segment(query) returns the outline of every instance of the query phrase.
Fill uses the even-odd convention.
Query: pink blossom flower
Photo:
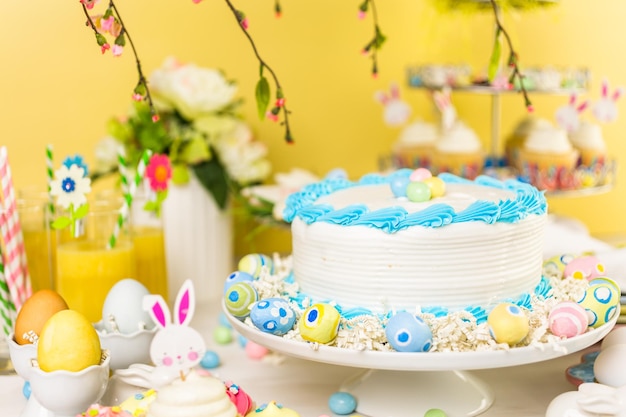
[[[242,27],[246,30],[247,30],[249,26],[248,19],[246,18],[244,18],[240,23]]]
[[[194,4],[197,4],[201,2],[203,0],[192,0]]]
[[[112,48],[112,52],[113,56],[118,57],[122,54],[124,47],[120,45],[114,44]]]
[[[266,117],[270,120],[276,122],[279,120],[278,115],[271,112],[272,111],[267,111],[266,113]]]
[[[155,191],[166,191],[168,186],[168,181],[171,177],[172,173],[171,163],[167,155],[156,154],[151,157],[148,165],[146,168],[146,175],[149,181],[151,189]]]
[[[364,11],[360,10],[358,13],[358,18],[362,20],[363,19],[365,18],[366,14]]]
[[[134,93],[132,96],[132,99],[135,101],[139,102],[143,100],[144,99],[143,95],[142,95],[138,93]]]
[[[275,106],[278,107],[283,107],[285,102],[285,98],[280,98],[276,100]]]
[[[108,50],[111,48],[109,44],[107,43],[106,43],[101,46],[101,53],[103,54]]]
[[[115,19],[113,15],[112,15],[105,19],[100,19],[100,27],[103,31],[108,32],[111,30]]]
[[[92,10],[96,3],[97,4],[99,0],[80,0],[81,5],[82,3],[88,10]]]

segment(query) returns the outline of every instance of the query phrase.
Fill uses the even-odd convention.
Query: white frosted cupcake
[[[600,125],[585,121],[581,121],[578,128],[574,131],[569,133],[569,139],[574,147],[580,154],[581,164],[586,167],[597,166],[602,166],[606,160],[607,148],[605,143]]]
[[[548,120],[534,116],[527,116],[519,122],[505,142],[505,153],[508,165],[512,167],[520,169],[521,165],[519,153],[529,135],[536,129],[548,128],[552,126]]]
[[[463,177],[472,179],[479,175],[482,170],[484,163],[484,153],[481,142],[476,134],[472,129],[462,122],[456,121],[451,127],[442,131],[442,135],[435,145],[435,150],[433,156],[433,167],[436,172],[449,172]]]
[[[398,139],[392,147],[392,154],[395,166],[399,168],[413,168],[422,167],[429,168],[431,164],[432,156],[434,148],[438,135],[438,130],[434,124],[421,121],[417,121],[407,126],[402,130]]]
[[[540,188],[545,189],[554,189],[559,187],[559,182],[570,176],[577,165],[579,152],[572,145],[568,138],[566,131],[560,128],[550,126],[544,128],[536,129],[529,135],[520,151],[520,160],[522,163],[522,170],[524,174],[530,177],[531,182]]]

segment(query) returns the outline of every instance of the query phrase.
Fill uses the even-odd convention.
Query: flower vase
[[[170,304],[173,304],[177,291],[186,279],[191,279],[194,283],[196,300],[200,302],[220,302],[224,280],[233,270],[234,265],[232,216],[229,208],[221,210],[212,197],[195,176],[191,174],[189,183],[182,185],[173,185],[169,187],[168,196],[163,203],[162,210]]]

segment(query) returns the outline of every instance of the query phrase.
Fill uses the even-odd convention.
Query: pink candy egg
[[[588,319],[585,309],[577,303],[572,301],[563,301],[552,308],[548,316],[550,330],[554,335],[562,337],[569,338],[585,333],[588,327]]]
[[[261,359],[269,353],[269,350],[265,347],[251,341],[247,341],[245,348],[245,352],[250,359],[259,360]]]
[[[417,168],[410,174],[409,179],[413,182],[417,182],[422,181],[428,178],[432,177],[432,174],[428,169],[424,168]]]
[[[585,279],[590,280],[599,277],[604,276],[605,272],[605,266],[599,261],[597,257],[589,255],[591,256],[586,256],[575,258],[568,263],[564,268],[563,275],[565,278],[570,277],[577,279]]]

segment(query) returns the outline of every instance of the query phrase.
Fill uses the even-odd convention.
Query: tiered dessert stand
[[[238,320],[224,308],[226,316],[235,330],[245,337],[276,352],[302,359],[363,369],[338,386],[338,390],[351,393],[358,399],[357,411],[360,415],[372,417],[410,417],[423,416],[426,411],[435,408],[445,411],[448,417],[466,417],[479,415],[488,410],[495,400],[494,394],[488,385],[472,374],[471,370],[500,368],[528,364],[552,359],[582,350],[601,340],[614,326],[617,318],[598,328],[576,337],[549,344],[539,344],[499,351],[405,353],[357,350],[314,344],[288,339],[263,332]]]

